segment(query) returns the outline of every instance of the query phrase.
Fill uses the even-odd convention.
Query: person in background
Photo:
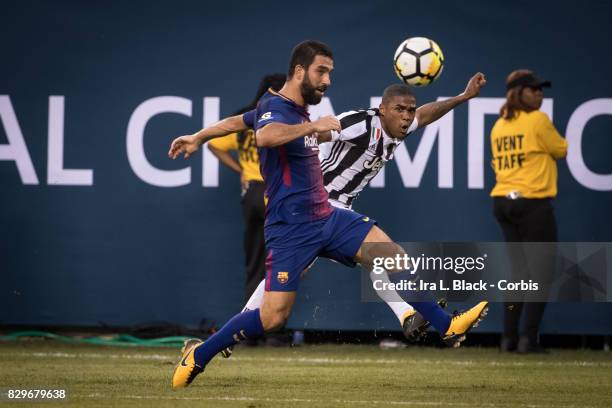
[[[264,221],[265,217],[264,192],[265,188],[259,166],[259,158],[253,130],[249,129],[220,138],[214,139],[207,145],[211,152],[225,165],[240,174],[241,186],[241,202],[244,227],[243,243],[244,247],[246,272],[245,291],[245,301],[249,299],[261,280],[265,277]],[[264,76],[260,83],[255,97],[250,104],[239,110],[236,114],[241,114],[254,109],[260,97],[270,88],[276,91],[280,90],[285,83],[286,75],[281,73]],[[237,152],[238,161],[232,156],[231,151]]]
[[[501,107],[500,115],[491,132],[492,164],[496,177],[496,184],[491,192],[494,214],[502,230],[506,242],[557,242],[557,228],[552,201],[557,194],[557,160],[564,158],[567,152],[567,142],[558,132],[547,115],[539,110],[543,101],[543,88],[552,86],[549,81],[539,79],[532,71],[521,69],[512,72],[506,79],[506,103]],[[538,342],[539,326],[545,309],[547,292],[541,292],[537,301],[526,302],[514,300],[504,303],[504,328],[500,351],[516,351],[524,353],[545,351]],[[535,258],[513,244],[510,251],[513,279],[527,279],[537,277],[544,282],[551,279],[554,269],[554,253],[538,254]]]

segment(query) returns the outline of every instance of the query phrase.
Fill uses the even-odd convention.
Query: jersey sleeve
[[[254,129],[256,130],[260,129],[269,124],[272,123],[295,124],[287,118],[286,109],[279,103],[275,103],[271,101],[256,109],[256,114],[254,117]]]
[[[367,112],[363,111],[348,111],[337,116],[337,118],[340,122],[342,131],[338,132],[332,129],[331,134],[331,142],[340,141],[345,141],[349,142],[366,133],[367,129],[366,120]]]
[[[213,139],[207,143],[208,145],[218,150],[225,151],[237,150],[238,146],[237,133],[233,133],[226,136]]]
[[[248,128],[254,128],[254,126],[256,111],[255,109],[243,113],[242,118],[245,124]]]
[[[566,156],[568,146],[567,142],[558,132],[546,114],[542,112],[536,123],[535,129],[539,141],[543,150],[550,154],[554,159],[560,159]]]

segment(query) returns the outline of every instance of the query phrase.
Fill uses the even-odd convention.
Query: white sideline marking
[[[384,405],[407,406],[448,406],[450,402],[426,401],[403,401],[357,400],[343,400],[337,399],[321,400],[294,398],[285,399],[244,397],[199,397],[177,396],[154,396],[132,395],[124,395],[122,396],[113,396],[112,398],[149,400],[147,399],[164,400],[212,401],[229,401],[252,402],[292,403],[299,402],[312,404],[329,403],[349,405]],[[591,406],[579,405],[560,405],[555,403],[550,405],[534,404],[527,404],[526,407],[533,408],[594,408]],[[477,403],[478,406],[497,407],[508,405],[515,406],[515,402],[506,404],[501,403]],[[84,396],[88,398],[109,398],[111,397],[98,393],[94,393]],[[474,406],[474,403],[467,403],[452,401],[452,406]]]
[[[99,358],[122,359],[149,360],[173,360],[173,356],[158,354],[113,354],[91,353],[76,353],[54,352],[35,352],[33,353],[17,353],[12,355],[43,357],[70,358]]]
[[[480,365],[497,366],[544,366],[567,367],[612,367],[612,362],[580,361],[553,362],[544,360],[534,361],[494,361],[482,362],[471,360],[437,360],[413,358],[401,359],[375,359],[367,358],[359,359],[349,358],[345,359],[337,358],[293,357],[249,357],[233,356],[228,359],[216,359],[226,362],[254,361],[317,364],[337,365],[350,364],[418,364],[464,366]],[[171,361],[178,360],[178,352],[175,356],[159,354],[143,354],[135,353],[131,354],[125,353],[118,354],[86,353],[43,352],[23,353],[11,353],[12,356],[17,355],[21,356],[67,358],[85,358],[118,359],[148,360]]]
[[[313,404],[320,403],[334,403],[349,404],[353,405],[357,404],[376,405],[395,405],[418,406],[430,405],[433,406],[439,406],[447,404],[442,402],[404,401],[348,400],[331,399],[329,400],[321,400],[294,398],[265,398],[243,397],[206,397],[160,396],[124,395],[117,398],[130,399],[148,399],[179,400],[202,401],[230,401],[253,402],[265,402],[282,403],[301,402]],[[106,398],[106,396],[101,394],[95,393],[86,396],[90,398]],[[457,403],[453,402],[453,405],[469,406],[474,404],[462,403]],[[487,404],[487,406],[496,406],[493,404]]]

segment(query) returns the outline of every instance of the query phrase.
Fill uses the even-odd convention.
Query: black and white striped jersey
[[[389,137],[382,128],[378,109],[372,108],[367,110],[351,111],[338,115],[342,129],[340,133],[332,131],[332,141],[319,146],[319,155],[324,184],[332,204],[339,207],[350,208],[353,201],[363,189],[376,175],[386,162],[392,159],[395,149],[403,141]],[[408,129],[408,134],[417,129],[418,125],[416,118]]]

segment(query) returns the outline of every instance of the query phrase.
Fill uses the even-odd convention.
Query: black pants
[[[242,207],[244,226],[244,248],[246,268],[245,295],[245,300],[248,300],[257,287],[260,282],[265,277],[265,252],[264,229],[265,212],[264,197],[265,185],[261,182],[250,181],[243,195],[241,203]]]
[[[494,197],[494,214],[503,232],[506,242],[557,242],[557,228],[551,199],[521,199],[511,200],[504,197]],[[505,303],[504,312],[504,338],[512,343],[518,342],[519,336],[525,338],[533,345],[537,344],[538,333],[546,302],[522,302],[514,301]],[[537,268],[537,274],[541,283],[547,286],[547,275],[552,281],[552,273],[554,273],[554,254],[544,257],[540,253],[535,257],[530,258],[529,253],[511,253],[513,279],[530,279],[531,269]],[[525,252],[525,248],[520,249],[513,247],[513,250]]]

